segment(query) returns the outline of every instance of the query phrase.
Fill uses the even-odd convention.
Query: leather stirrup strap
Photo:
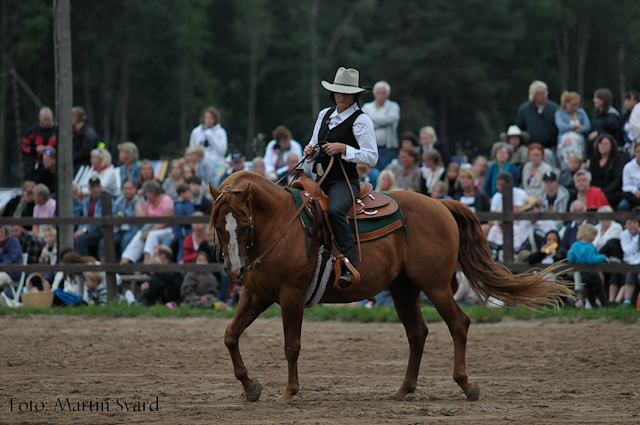
[[[359,286],[361,278],[359,273],[356,269],[351,263],[343,254],[339,254],[337,259],[334,264],[334,276],[335,274],[334,287],[341,291],[349,291],[354,289]],[[350,272],[353,278],[352,282],[349,286],[344,288],[339,285],[339,278],[341,274],[341,267],[346,267]]]
[[[286,232],[293,222],[297,219],[300,212],[304,209],[307,204],[308,200],[303,200],[300,206],[290,219],[284,228],[278,236],[271,245],[246,268],[247,271],[251,270],[258,263],[273,249],[282,238]],[[328,167],[325,173],[317,184],[320,185],[328,174],[328,172],[333,164],[335,158],[332,156]]]
[[[354,216],[354,224],[355,228],[356,238],[358,249],[358,256],[360,261],[362,261],[361,251],[361,247],[359,235],[358,225],[356,215],[357,217],[356,210],[356,198],[351,186],[342,161],[339,161],[341,167],[343,172],[343,174],[347,183],[352,196]],[[345,217],[347,220],[348,222],[348,217]]]

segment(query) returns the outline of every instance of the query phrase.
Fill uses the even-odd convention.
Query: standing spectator
[[[376,185],[376,191],[383,192],[395,190],[400,190],[398,185],[394,174],[389,170],[383,170],[380,174],[377,180]]]
[[[539,143],[532,143],[529,147],[528,151],[530,161],[525,164],[522,173],[522,188],[531,196],[535,196],[540,197],[544,191],[544,184],[542,178],[548,172],[554,172],[553,168],[548,163],[544,162],[544,148]]]
[[[568,160],[570,155],[575,152],[583,156],[585,153],[585,139],[591,128],[591,124],[587,115],[583,108],[580,108],[580,96],[575,92],[564,91],[561,96],[561,105],[559,110],[555,114],[555,123],[558,130],[557,156],[559,160],[562,170],[567,169]]]
[[[596,138],[594,145],[594,152],[590,162],[589,169],[592,175],[591,185],[600,188],[608,200],[610,205],[617,207],[622,198],[622,179],[623,169],[626,162],[623,154],[618,151],[618,146],[614,136],[607,134],[602,134]]]
[[[73,160],[74,172],[76,174],[81,165],[90,165],[91,151],[97,147],[100,138],[93,128],[92,128],[85,123],[87,116],[84,108],[77,106],[72,109],[72,115],[73,137],[72,141],[73,149]]]
[[[91,167],[90,171],[87,175],[87,183],[94,176],[100,179],[102,189],[110,193],[115,197],[119,195],[121,190],[120,173],[112,164],[112,157],[109,151],[104,148],[96,148],[91,151],[90,162],[91,160]],[[84,196],[89,194],[88,184],[80,184]]]
[[[508,171],[513,176],[513,184],[516,185],[519,183],[521,175],[521,170],[510,162],[511,157],[513,156],[513,148],[510,144],[503,142],[497,142],[492,146],[491,157],[496,160],[487,169],[482,190],[488,197],[492,197],[496,192],[496,182],[498,175]]]
[[[33,217],[33,211],[35,206],[33,194],[33,189],[36,184],[32,181],[25,181],[22,186],[21,195],[13,198],[6,205],[2,213],[2,217],[13,217],[17,218],[24,217]],[[30,230],[33,226],[26,226],[24,227]]]
[[[574,175],[574,181],[577,192],[570,200],[571,203],[575,198],[581,201],[586,205],[587,211],[596,210],[604,205],[609,205],[608,201],[600,188],[589,186],[592,179],[591,172],[580,168]]]
[[[523,131],[516,125],[511,125],[506,132],[501,133],[500,136],[501,141],[508,143],[512,146],[514,152],[510,162],[521,169],[529,159],[528,154],[528,148],[529,134]]]
[[[132,263],[137,262],[144,253],[144,262],[146,263],[153,253],[156,246],[160,244],[167,235],[171,233],[172,227],[165,224],[157,223],[159,224],[148,224],[136,233],[122,254],[121,264]],[[157,181],[146,181],[138,193],[138,198],[135,205],[136,217],[166,217],[173,216],[174,212],[174,204],[172,200],[169,196],[162,193],[162,189],[160,185]],[[147,199],[143,203],[143,198]]]
[[[418,169],[418,183],[422,193],[426,195],[430,195],[433,188],[437,181],[442,181],[445,177],[445,171],[440,154],[436,149],[430,149],[423,152],[423,166]],[[399,187],[406,190],[410,185],[415,184],[415,176],[409,179],[406,177],[408,173],[407,165],[411,164],[407,158],[412,158],[412,152],[416,152],[411,148],[403,148],[400,152],[400,161],[404,169],[397,170],[395,174]],[[415,174],[415,171],[410,172]],[[417,164],[414,166],[417,168]]]
[[[286,162],[286,169],[277,175],[277,180],[281,186],[288,186],[297,178],[297,174],[293,173],[287,174],[297,166],[300,160],[296,153],[291,152],[287,155]]]
[[[156,181],[157,177],[155,176],[155,172],[151,161],[147,159],[140,161],[140,167],[138,175],[138,186],[141,187],[147,181]]]
[[[623,198],[619,205],[619,210],[624,211],[630,210],[631,208],[640,206],[640,143],[637,143],[634,148],[634,152],[635,158],[630,161],[624,166],[622,174],[622,191],[621,195]]]
[[[185,236],[183,244],[184,252],[181,263],[192,263],[195,259],[200,246],[205,240],[205,223],[193,223],[192,228],[192,232]],[[191,216],[204,217],[204,215],[200,212],[194,212]]]
[[[193,176],[186,180],[188,184],[191,191],[191,197],[194,208],[195,211],[199,211],[207,215],[211,214],[213,207],[213,203],[211,200],[204,196],[204,192],[201,179],[197,176]]]
[[[295,154],[298,158],[302,158],[302,148],[299,142],[293,139],[291,133],[287,127],[280,125],[272,132],[273,138],[266,146],[264,158],[264,165],[266,174],[271,176],[271,179],[289,170],[287,159],[290,153]]]
[[[119,156],[119,158],[122,164],[118,167],[120,176],[121,185],[124,186],[124,182],[128,180],[134,182],[138,182],[139,178],[140,163],[139,158],[139,152],[136,144],[132,142],[124,142],[117,145]]]
[[[50,192],[52,198],[55,198],[56,188],[56,152],[54,148],[47,148],[42,155],[42,166],[39,167],[38,174],[35,183],[41,183],[47,186]]]
[[[36,218],[50,218],[55,216],[56,212],[56,200],[51,198],[49,190],[47,186],[43,184],[38,184],[33,188],[34,202],[35,203],[33,217]],[[33,233],[39,237],[45,236],[40,231],[39,225],[34,225],[32,228]]]
[[[619,114],[617,110],[612,107],[613,95],[609,89],[603,88],[595,91],[593,100],[594,106],[594,115],[586,146],[586,152],[587,158],[591,159],[593,155],[593,144],[598,136],[602,134],[617,134],[619,119]]]
[[[137,202],[138,196],[137,194],[138,188],[135,180],[126,180],[122,186],[122,193],[113,203],[112,210],[113,216],[120,217],[135,217],[135,206]],[[124,224],[119,226],[114,226],[114,237],[116,246],[120,246],[120,254],[124,251],[137,232],[140,230],[141,226],[128,224]]]
[[[22,254],[23,252],[19,240],[11,234],[10,227],[5,225],[0,225],[0,264],[22,264]],[[17,273],[8,273],[0,270],[0,286],[12,286],[14,282],[18,280],[21,274]],[[4,295],[0,293],[0,297]]]
[[[189,146],[202,146],[205,151],[205,157],[207,161],[211,163],[216,173],[218,169],[224,165],[228,147],[228,139],[226,130],[220,125],[220,113],[215,107],[208,107],[203,112],[201,119],[201,124],[194,128],[190,137]],[[219,181],[213,179],[212,183],[216,188],[219,184]]]
[[[640,92],[633,90],[625,93],[624,103],[626,111],[619,121],[618,130],[616,137],[620,149],[628,158],[633,156],[633,136],[631,132],[631,127],[629,122],[631,114],[637,103],[640,102]]]
[[[101,226],[87,225],[82,225],[75,233],[75,249],[79,255],[85,257],[90,255],[91,250],[98,249],[101,240],[103,236],[103,231]],[[101,196],[102,188],[100,180],[96,175],[89,179],[89,196],[84,200],[82,210],[82,215],[86,217],[101,217],[102,213]]]
[[[205,154],[205,149],[201,146],[198,145],[192,146],[186,149],[185,158],[187,162],[195,166],[196,173],[202,180],[208,184],[209,182],[213,185],[217,187],[218,181],[218,176],[215,164],[210,160],[206,159]],[[185,181],[189,178],[185,176]],[[220,181],[221,181],[225,178],[223,177]]]
[[[178,195],[177,188],[180,185],[186,185],[186,181],[184,177],[182,165],[183,161],[179,159],[173,159],[170,164],[170,172],[168,177],[164,181],[162,185],[165,194],[169,195],[175,203],[178,199]]]
[[[559,108],[558,104],[552,101],[548,100],[548,87],[544,82],[537,80],[532,82],[529,88],[529,94],[528,101],[521,104],[517,112],[515,123],[522,131],[526,131],[530,136],[530,143],[539,143],[545,148],[555,150],[557,146],[557,129],[555,123],[555,113]]]
[[[475,176],[473,170],[467,169],[462,169],[459,174],[459,179],[460,187],[454,194],[453,199],[457,200],[469,208],[474,212],[484,212],[489,211],[490,204],[486,195],[474,185]]]
[[[39,168],[42,164],[42,156],[44,151],[50,148],[55,148],[57,141],[57,127],[54,123],[54,115],[51,108],[45,106],[40,109],[39,114],[39,122],[28,128],[21,142],[21,149],[23,161],[24,180],[36,180],[39,172]]]
[[[583,157],[578,153],[572,153],[569,157],[567,169],[564,170],[560,173],[559,180],[560,185],[564,186],[569,192],[573,196],[577,193],[577,189],[575,187],[574,176],[576,172],[580,169],[584,161]]]
[[[22,226],[18,225],[12,225],[10,228],[11,236],[17,238],[19,242],[23,253],[27,253],[28,257],[27,264],[38,264],[43,245],[41,241],[31,232],[27,230]]]
[[[437,135],[434,128],[431,126],[426,126],[421,129],[419,133],[420,143],[422,147],[422,151],[423,153],[430,149],[434,149],[438,151],[440,155],[442,165],[448,165],[451,160],[451,157],[447,145],[442,141],[438,141]]]
[[[620,242],[623,253],[623,261],[628,264],[633,265],[640,265],[640,246],[639,223],[638,219],[628,219],[625,224],[625,229],[620,234]],[[638,285],[638,273],[630,272],[626,274],[624,284],[624,299],[623,304],[626,306],[632,306],[632,299],[635,289]]]
[[[398,148],[398,136],[397,131],[400,118],[400,108],[397,102],[389,100],[391,89],[389,84],[385,81],[378,81],[373,88],[374,102],[365,103],[362,107],[362,111],[372,119],[379,152],[379,158],[376,167],[379,171],[383,169],[392,161]]]
[[[478,156],[474,161],[473,166],[473,170],[476,177],[474,183],[475,187],[482,190],[484,186],[485,178],[488,167],[488,161],[486,157],[482,156]],[[484,193],[489,197],[491,194]]]
[[[569,263],[588,264],[596,264],[609,261],[604,254],[600,254],[593,244],[597,232],[594,226],[590,224],[586,224],[581,226],[577,233],[577,241],[572,244],[567,256]],[[602,307],[607,306],[607,299],[603,287],[603,283],[598,273],[592,272],[581,272],[581,283],[585,285],[586,296],[593,308],[597,308],[596,299],[598,299]],[[584,301],[584,296],[577,290],[580,301]],[[576,306],[580,307],[577,301]]]
[[[212,273],[202,272],[187,272],[183,281],[181,288],[181,297],[184,301],[184,303],[196,308],[213,308],[219,302],[218,295],[218,281]],[[195,260],[195,264],[208,264],[210,259],[206,252],[197,252]]]
[[[545,212],[553,212],[564,213],[568,210],[570,194],[567,189],[559,184],[557,176],[554,172],[549,171],[543,176],[544,186],[544,190],[541,196],[542,204],[543,202],[542,211]],[[556,220],[555,222],[557,229],[563,226],[563,220]]]

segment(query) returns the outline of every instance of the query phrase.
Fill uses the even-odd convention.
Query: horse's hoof
[[[294,402],[292,401],[287,401],[277,400],[276,403],[277,404],[287,407],[292,407],[294,406]]]
[[[247,401],[252,402],[256,402],[260,397],[262,389],[262,387],[257,378],[254,378],[254,383],[253,387],[249,392],[245,392],[246,397]]]
[[[403,397],[399,396],[395,394],[391,394],[389,397],[389,399],[396,401],[398,401],[403,402],[407,400]]]
[[[467,400],[470,401],[478,401],[480,393],[480,388],[477,382],[475,382],[473,387],[471,391],[467,396]]]

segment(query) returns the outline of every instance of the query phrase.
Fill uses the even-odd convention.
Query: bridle
[[[249,237],[246,241],[244,256],[243,260],[246,265],[249,248],[253,246],[254,242],[254,228],[252,216],[253,216],[252,208],[248,208],[249,212],[248,216],[250,224],[249,225]],[[227,193],[231,195],[238,193],[235,189],[226,188],[221,191],[219,195],[214,201],[214,206],[220,199],[223,195]],[[220,240],[220,235],[217,229],[214,227],[216,234],[217,239]],[[221,256],[224,261],[224,250],[221,250]],[[250,270],[247,266],[246,271]]]

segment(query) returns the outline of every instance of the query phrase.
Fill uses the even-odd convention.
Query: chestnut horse
[[[345,303],[371,298],[385,289],[389,290],[399,317],[406,330],[410,348],[408,365],[403,383],[391,397],[400,401],[416,389],[418,373],[428,329],[421,312],[419,301],[420,290],[424,292],[448,326],[454,342],[454,364],[453,377],[470,401],[478,400],[480,390],[478,384],[470,381],[466,370],[465,356],[469,319],[454,300],[450,283],[458,264],[479,297],[493,296],[508,303],[531,307],[558,304],[558,297],[571,295],[570,289],[553,281],[553,270],[547,269],[534,275],[528,273],[515,275],[493,261],[478,219],[467,207],[456,201],[438,201],[417,193],[398,191],[392,193],[402,211],[407,230],[399,230],[379,240],[362,244],[362,258],[355,264],[361,275],[361,284],[349,292],[340,291],[328,285],[320,303]],[[236,378],[241,382],[248,400],[257,401],[262,388],[257,379],[250,378],[239,351],[239,338],[244,331],[266,308],[276,302],[281,306],[285,341],[285,354],[288,364],[288,384],[278,402],[290,405],[299,389],[297,361],[299,355],[305,296],[317,258],[308,258],[303,228],[297,219],[278,240],[297,210],[293,197],[288,191],[259,175],[249,172],[235,172],[222,183],[219,191],[210,186],[210,191],[215,201],[210,223],[215,228],[217,241],[223,252],[225,270],[231,278],[241,278],[245,286],[241,293],[235,315],[226,330],[224,341],[230,353]],[[252,263],[268,250],[256,265]]]

